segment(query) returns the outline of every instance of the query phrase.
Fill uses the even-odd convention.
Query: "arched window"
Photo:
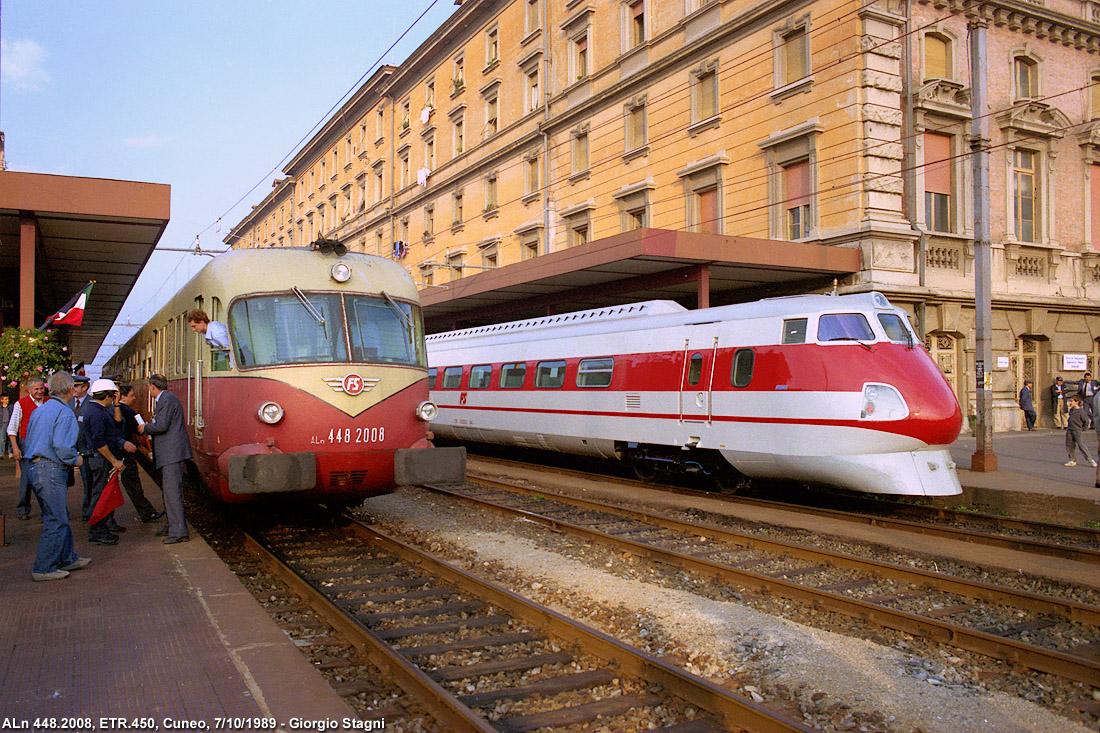
[[[953,73],[951,51],[951,43],[948,38],[939,34],[931,33],[925,35],[924,42],[924,78],[936,78],[949,79],[953,78]]]
[[[1035,98],[1039,96],[1039,84],[1038,65],[1035,60],[1022,56],[1017,56],[1014,60],[1015,99],[1022,99]]]

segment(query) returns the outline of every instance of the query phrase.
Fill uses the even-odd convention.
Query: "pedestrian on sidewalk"
[[[1063,465],[1070,466],[1076,466],[1076,451],[1078,448],[1091,466],[1097,466],[1097,462],[1093,460],[1082,441],[1083,435],[1089,425],[1089,417],[1082,405],[1081,396],[1070,397],[1070,411],[1065,442],[1069,460]]]
[[[66,372],[58,372],[50,377],[51,396],[33,411],[26,426],[24,459],[29,471],[29,483],[41,507],[43,528],[32,570],[32,578],[36,581],[48,581],[66,578],[74,570],[82,569],[90,563],[90,558],[80,558],[74,550],[73,535],[68,519],[67,498],[68,478],[70,467],[80,466],[81,459],[76,449],[78,426],[75,414],[69,405],[73,384],[72,376]]]
[[[1090,428],[1094,426],[1094,419],[1093,406],[1094,398],[1100,389],[1100,381],[1093,379],[1091,372],[1085,372],[1083,378],[1077,382],[1077,394],[1081,397],[1083,406],[1089,416],[1090,424]]]
[[[1068,413],[1067,397],[1063,377],[1057,376],[1049,390],[1052,415],[1052,421],[1055,427],[1065,430]]]
[[[189,541],[189,535],[182,498],[182,479],[184,463],[193,457],[184,420],[184,411],[178,398],[168,390],[168,381],[162,374],[152,374],[148,380],[149,390],[154,398],[154,418],[149,422],[138,426],[138,433],[152,436],[156,467],[162,469],[162,491],[168,524],[155,534],[164,537],[163,542],[169,544]]]
[[[1019,403],[1020,409],[1024,412],[1026,427],[1028,431],[1034,430],[1037,416],[1033,401],[1032,390],[1033,381],[1029,379],[1025,379],[1023,386],[1020,391],[1019,396]]]

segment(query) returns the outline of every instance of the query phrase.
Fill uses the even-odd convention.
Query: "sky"
[[[156,0],[0,0],[0,129],[5,133],[5,156],[8,170],[162,183],[171,185],[171,218],[157,249],[191,248],[197,240],[204,250],[223,250],[226,233],[265,196],[291,156],[380,63],[399,65],[456,10],[453,0]],[[211,258],[186,253],[154,251],[90,370],[91,374]]]

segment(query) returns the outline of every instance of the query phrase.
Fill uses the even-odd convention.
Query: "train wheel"
[[[713,476],[713,484],[716,491],[725,494],[738,494],[745,495],[751,493],[752,489],[751,480],[746,476],[736,471],[730,471],[718,471]]]
[[[635,458],[632,462],[632,468],[637,479],[646,482],[654,482],[658,474],[656,464],[643,458]]]

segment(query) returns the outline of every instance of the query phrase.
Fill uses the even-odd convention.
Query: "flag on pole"
[[[78,293],[64,306],[56,313],[48,318],[38,330],[43,330],[52,324],[57,325],[66,325],[81,326],[87,301],[95,281],[90,281],[87,286]]]
[[[120,473],[116,470],[112,470],[109,480],[101,494],[88,521],[89,525],[93,525],[104,519],[116,509],[123,505],[124,501],[120,486]]]

